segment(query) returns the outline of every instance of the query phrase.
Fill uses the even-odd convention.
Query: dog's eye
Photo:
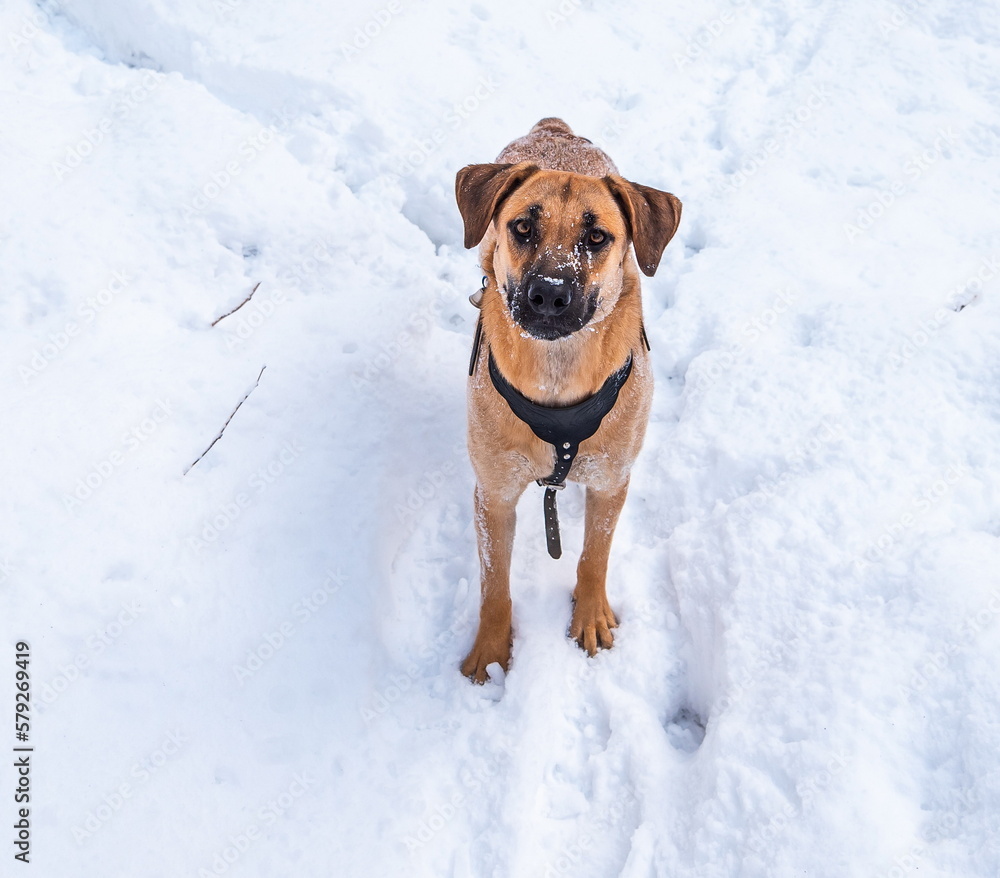
[[[531,223],[524,218],[513,223],[512,228],[513,232],[519,237],[526,240],[530,237],[532,230]]]
[[[608,239],[608,235],[604,232],[596,229],[589,232],[586,238],[586,243],[588,247],[595,248],[602,246]]]

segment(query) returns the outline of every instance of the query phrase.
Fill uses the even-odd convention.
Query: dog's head
[[[610,313],[621,295],[631,243],[640,268],[647,276],[653,276],[665,248],[678,227],[682,203],[673,195],[611,175],[602,178],[561,171],[544,170],[525,162],[516,164],[483,164],[464,167],[456,177],[456,196],[465,227],[465,247],[472,248],[482,241],[493,223],[496,237],[493,252],[485,255],[512,318],[532,337],[549,340],[563,338]]]

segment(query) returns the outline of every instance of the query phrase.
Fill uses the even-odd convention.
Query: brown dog
[[[590,654],[611,646],[617,621],[606,598],[605,579],[612,536],[627,493],[630,470],[643,442],[654,387],[643,327],[638,268],[651,277],[679,223],[682,205],[673,195],[624,180],[606,153],[576,135],[562,120],[547,117],[504,149],[494,164],[467,165],[456,176],[456,197],[465,227],[465,247],[480,245],[480,261],[486,276],[468,394],[469,450],[477,480],[474,499],[481,572],[482,605],[478,634],[461,672],[484,683],[489,663],[509,666],[512,638],[509,575],[517,500],[531,481],[557,483],[563,448],[574,451],[576,441],[543,440],[522,411],[556,419],[611,401],[594,434],[580,441],[577,457],[567,453],[568,478],[586,485],[585,541],[578,568],[570,635]],[[550,553],[558,557],[558,523],[550,536]],[[552,513],[554,520],[555,490],[550,488]]]

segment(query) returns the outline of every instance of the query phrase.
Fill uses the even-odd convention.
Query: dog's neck
[[[494,278],[490,274],[482,303],[483,336],[501,371],[510,383],[531,400],[546,405],[564,406],[573,404],[597,392],[611,374],[622,366],[635,349],[641,334],[642,319],[637,272],[633,265],[625,272],[622,291],[614,307],[616,320],[605,319],[593,322],[564,338],[553,340],[541,340],[530,337],[510,317]]]

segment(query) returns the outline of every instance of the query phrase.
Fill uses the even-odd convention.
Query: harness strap
[[[475,332],[468,373],[470,377],[474,374],[480,350],[482,337],[482,315],[480,312]]]
[[[555,492],[563,488],[581,443],[595,434],[604,418],[613,408],[617,401],[619,393],[631,373],[633,358],[631,353],[623,366],[609,377],[597,392],[578,403],[568,406],[547,406],[531,401],[510,384],[500,371],[490,350],[489,357],[489,372],[494,388],[506,401],[514,414],[528,425],[537,437],[554,446],[555,464],[551,475],[536,482],[546,488],[543,502],[547,547],[551,558],[561,557],[561,544]]]
[[[543,510],[547,549],[550,557],[557,559],[561,557],[561,540],[556,499],[556,487],[547,487],[543,496]],[[559,489],[565,485],[558,485]]]
[[[483,275],[481,288],[471,295],[469,298],[471,304],[480,311],[477,322],[468,373],[470,377],[474,374],[481,344],[482,334],[482,300],[488,285],[488,277]]]

